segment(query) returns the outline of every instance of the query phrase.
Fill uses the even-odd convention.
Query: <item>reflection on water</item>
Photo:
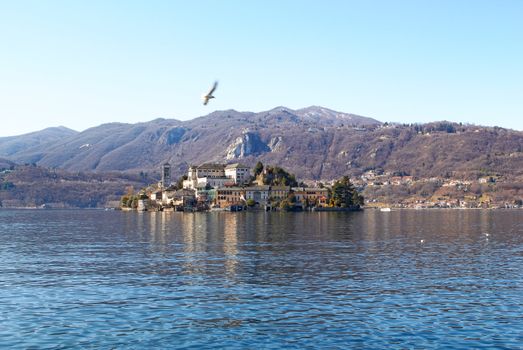
[[[223,230],[224,234],[223,241],[223,249],[225,260],[225,264],[227,276],[234,277],[238,263],[237,257],[238,253],[238,243],[237,236],[239,228],[238,227],[238,215],[226,215],[223,220],[224,226]]]
[[[164,212],[139,213],[92,211],[0,211],[0,343],[6,347],[22,348],[33,347],[136,347],[251,348],[255,347],[294,348],[314,347],[341,348],[469,348],[492,347],[516,348],[523,343],[523,211],[453,210],[408,210],[385,212],[368,210],[362,213],[190,213]]]

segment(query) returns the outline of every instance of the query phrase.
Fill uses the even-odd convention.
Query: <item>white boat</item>
[[[389,207],[383,207],[385,208],[380,208],[380,211],[385,212],[390,212],[391,210],[391,208]]]

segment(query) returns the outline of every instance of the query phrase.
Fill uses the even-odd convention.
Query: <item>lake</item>
[[[382,348],[523,348],[523,210],[400,210],[387,213],[373,210],[349,213],[287,213],[243,212],[181,213],[153,212],[147,213],[89,210],[0,210],[0,347],[21,348],[127,348],[264,349],[287,348],[371,349]]]

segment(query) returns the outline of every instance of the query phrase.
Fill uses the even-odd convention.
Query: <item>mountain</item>
[[[4,158],[0,158],[0,171],[13,168],[15,165],[15,163],[9,160]]]
[[[70,172],[60,169],[51,169],[27,164],[29,165],[15,165],[8,170],[0,171],[0,208],[25,207],[37,207],[41,206],[57,208],[99,207],[104,206],[117,207],[122,194],[142,188],[152,181],[143,174],[108,173],[100,174],[77,172]]]
[[[190,164],[199,164],[205,162],[239,162],[253,165],[259,160],[266,164],[280,165],[303,179],[333,179],[345,174],[356,176],[370,170],[425,177],[446,177],[475,178],[488,174],[499,174],[517,178],[523,175],[523,132],[495,127],[483,127],[446,122],[440,122],[421,125],[390,125],[371,118],[333,111],[322,107],[312,106],[297,110],[281,107],[259,113],[230,110],[213,112],[208,115],[187,121],[160,119],[134,124],[116,123],[104,124],[78,133],[74,132],[31,145],[27,136],[36,133],[10,138],[0,138],[0,156],[19,163],[35,163],[41,166],[76,171],[105,172],[109,171],[154,172],[166,161],[172,164],[175,175],[183,174]],[[18,144],[17,149],[8,146]]]
[[[380,124],[377,120],[370,118],[357,115],[344,113],[335,111],[319,106],[313,106],[293,111],[293,113],[300,117],[305,122],[323,124],[327,126],[335,126],[351,124],[354,125],[373,125]],[[279,107],[284,109],[286,107]]]
[[[37,149],[56,142],[74,135],[78,133],[78,132],[68,128],[62,126],[58,127],[52,127],[39,131],[17,136],[4,137],[0,137],[0,156],[6,157],[8,158],[12,156],[16,158],[16,154],[23,152],[29,149]]]
[[[9,140],[0,139],[0,155],[20,163],[36,163],[42,166],[62,168],[73,171],[96,171],[100,172],[116,170],[121,171],[151,170],[166,161],[171,162],[180,172],[185,170],[189,164],[213,161],[260,156],[272,151],[271,147],[281,147],[282,131],[288,127],[292,129],[333,127],[347,123],[353,125],[380,125],[378,121],[368,118],[336,112],[320,107],[311,107],[296,111],[283,107],[278,107],[269,111],[259,113],[239,112],[232,110],[214,112],[206,116],[187,121],[159,119],[144,123],[133,124],[115,123],[105,124],[42,145],[26,143],[15,152],[4,152],[4,146]],[[274,140],[265,140],[272,130],[278,135]],[[24,140],[26,135],[22,135],[19,139]]]

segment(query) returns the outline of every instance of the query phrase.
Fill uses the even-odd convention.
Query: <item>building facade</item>
[[[246,166],[239,163],[230,164],[225,167],[225,176],[234,180],[235,184],[239,185],[243,185],[249,183],[251,178],[250,168]]]
[[[326,206],[327,204],[328,192],[328,188],[322,188],[300,187],[292,188],[293,192],[297,201],[306,204],[310,206]]]
[[[285,199],[289,196],[290,190],[290,186],[271,186],[270,189],[270,193],[269,197],[272,199],[280,201],[281,200]]]
[[[205,163],[199,166],[190,166],[188,171],[187,180],[183,180],[183,187],[191,189],[217,188],[221,187],[247,184],[250,179],[250,171],[249,167],[237,163],[228,165],[213,163]]]
[[[231,187],[227,188],[220,188],[216,190],[216,197],[215,201],[217,205],[221,208],[225,208],[234,205],[245,205],[245,189],[238,187]]]
[[[245,188],[245,192],[246,200],[247,200],[251,199],[255,201],[255,203],[260,204],[262,205],[267,204],[269,196],[270,188],[270,186],[266,185],[262,186],[257,186],[247,187]]]

